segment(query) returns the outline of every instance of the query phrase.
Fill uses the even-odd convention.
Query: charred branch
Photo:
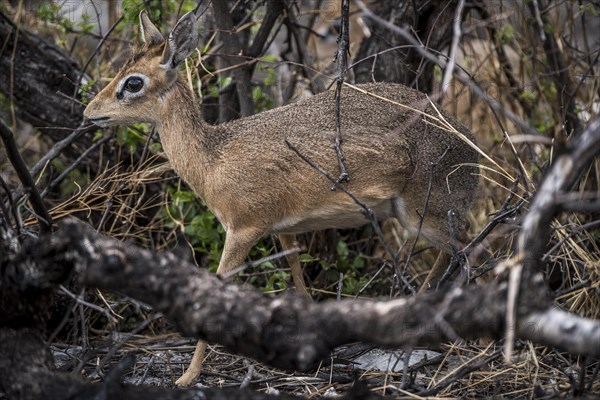
[[[36,214],[40,227],[40,232],[45,233],[51,231],[52,219],[32,178],[14,140],[13,133],[9,127],[0,119],[0,136],[5,147],[9,159],[19,178],[23,184],[26,191],[28,192],[32,207]]]

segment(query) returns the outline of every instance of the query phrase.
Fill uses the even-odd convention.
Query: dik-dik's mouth
[[[111,117],[98,117],[96,118],[88,118],[88,122],[89,121],[98,126],[103,128],[109,126],[110,118]]]

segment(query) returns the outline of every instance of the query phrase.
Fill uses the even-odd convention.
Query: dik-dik
[[[339,190],[331,190],[331,183],[290,149],[286,140],[323,169],[333,174],[339,173],[338,161],[332,144],[335,130],[335,108],[334,91],[327,91],[306,100],[217,126],[206,123],[190,89],[178,72],[180,64],[196,48],[198,37],[195,16],[189,13],[181,17],[166,41],[143,11],[140,16],[142,44],[111,82],[88,105],[84,113],[90,121],[102,127],[119,124],[150,123],[156,125],[165,152],[173,168],[205,202],[226,229],[226,239],[217,274],[226,274],[243,263],[251,247],[262,235],[277,234],[283,249],[293,248],[296,234],[320,229],[358,227],[368,222],[355,201]],[[454,134],[424,120],[422,113],[399,107],[398,102],[438,115],[423,94],[398,84],[376,83],[343,88],[341,100],[343,147],[351,180],[344,187],[371,209],[380,221],[395,215],[406,229],[416,232],[423,216],[420,235],[440,249],[451,251],[448,211],[454,211],[454,236],[460,237],[466,228],[465,215],[474,197],[478,183],[477,170],[473,167],[478,161],[478,153]],[[206,344],[199,341],[189,369],[176,383],[182,386],[188,385],[199,375]],[[306,292],[298,254],[288,256],[293,282],[298,290]],[[442,115],[468,138],[474,140],[470,132],[446,115]],[[422,212],[429,192],[426,212]]]

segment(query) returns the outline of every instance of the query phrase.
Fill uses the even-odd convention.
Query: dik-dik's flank
[[[209,125],[204,120],[191,91],[178,73],[179,64],[196,48],[198,38],[195,16],[191,13],[183,15],[166,40],[143,11],[140,16],[143,46],[136,51],[115,77],[85,109],[85,118],[102,127],[143,122],[154,124],[159,132],[164,150],[173,168],[205,202],[226,229],[226,240],[217,273],[223,275],[243,263],[252,245],[264,234],[277,234],[284,250],[294,246],[296,234],[319,229],[357,227],[367,223],[360,206],[344,193],[330,190],[330,183],[287,147],[285,139],[322,168],[336,175],[339,166],[331,141],[335,131],[334,92],[328,91],[303,101],[218,126]],[[448,221],[449,210],[454,212],[454,230],[460,238],[465,229],[465,215],[474,197],[478,183],[477,172],[473,165],[478,162],[478,153],[452,133],[424,120],[422,113],[400,107],[398,102],[437,115],[423,94],[401,85],[379,83],[345,87],[341,97],[342,111],[343,146],[351,179],[345,187],[375,212],[378,220],[396,216],[405,228],[416,232],[428,192],[429,198],[420,234],[441,250],[451,251]],[[206,343],[199,342],[190,366],[176,384],[189,385],[199,375]],[[298,254],[288,256],[294,284],[299,291],[306,292]],[[469,131],[444,114],[444,118],[469,139],[474,140]]]

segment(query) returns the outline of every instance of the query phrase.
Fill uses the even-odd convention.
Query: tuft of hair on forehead
[[[132,66],[138,62],[141,58],[148,56],[149,58],[153,58],[162,55],[166,41],[158,44],[152,45],[145,44],[139,45],[133,47],[130,56],[123,66],[122,68],[127,68]]]

